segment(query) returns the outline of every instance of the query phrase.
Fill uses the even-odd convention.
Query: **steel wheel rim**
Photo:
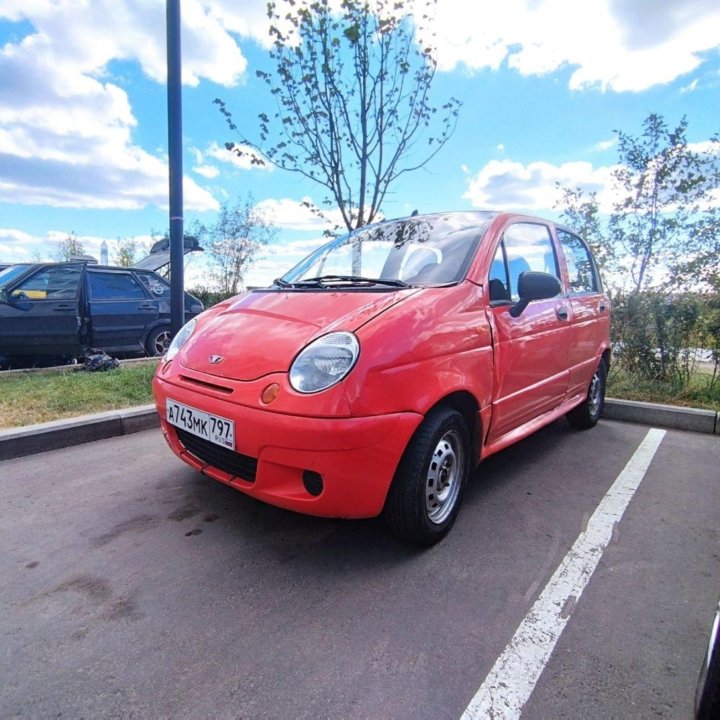
[[[602,380],[600,370],[597,369],[592,379],[588,395],[588,406],[590,414],[594,416],[599,412],[602,399]]]
[[[163,355],[167,350],[170,344],[170,331],[164,331],[158,334],[154,342],[154,349],[157,355]]]
[[[464,461],[461,438],[457,430],[450,430],[442,436],[435,448],[428,466],[425,481],[425,505],[428,518],[433,524],[442,524],[451,514],[457,502],[460,490],[462,474],[464,469]]]

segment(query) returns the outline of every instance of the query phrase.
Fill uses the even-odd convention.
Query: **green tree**
[[[215,222],[209,226],[198,222],[194,224],[193,231],[208,253],[210,273],[219,292],[228,295],[234,295],[243,289],[245,274],[260,250],[276,234],[276,229],[255,207],[251,196],[247,196],[245,200],[232,207],[226,204],[222,205]]]
[[[564,221],[585,239],[590,246],[596,261],[602,270],[611,271],[615,269],[616,254],[603,225],[603,221],[600,211],[596,191],[585,194],[581,188],[561,188],[562,196],[556,207],[562,208],[561,216]]]
[[[146,244],[134,238],[127,237],[123,238],[119,237],[112,241],[111,250],[111,263],[118,266],[125,267],[131,267],[143,256],[148,252]]]
[[[716,135],[700,146],[691,146],[687,140],[688,123],[685,118],[672,130],[661,115],[651,114],[644,121],[641,135],[637,136],[615,130],[618,140],[618,164],[612,175],[612,191],[616,199],[603,227],[596,194],[586,194],[579,188],[560,188],[563,194],[559,205],[563,220],[589,233],[590,241],[601,247],[599,257],[607,262],[616,259],[630,281],[629,288],[634,293],[652,286],[658,280],[653,271],[660,266],[670,275],[670,283],[676,287],[717,285],[720,229],[717,194],[720,190],[720,141]]]
[[[420,13],[420,24],[394,0],[342,0],[339,7],[330,0],[281,0],[267,4],[273,45],[270,55],[274,68],[271,72],[257,71],[258,77],[265,81],[277,105],[276,112],[259,114],[259,140],[253,141],[240,132],[223,100],[214,100],[241,141],[226,147],[258,164],[266,162],[301,175],[324,188],[323,207],[339,210],[345,228],[351,230],[374,221],[391,186],[403,175],[423,167],[443,147],[455,129],[460,103],[451,97],[440,109],[431,103],[430,92],[437,66],[432,36],[428,28],[429,12]],[[437,0],[428,0],[429,7]]]
[[[691,145],[687,140],[688,121],[684,119],[674,128],[670,128],[662,116],[653,113],[645,119],[639,137],[618,130],[618,164],[612,175],[614,203],[610,212],[603,217],[595,193],[585,193],[581,188],[562,188],[561,218],[587,237],[615,290],[613,300],[613,340],[620,363],[635,377],[654,382],[673,383],[679,386],[688,384],[696,363],[691,347],[711,348],[717,366],[717,316],[715,311],[720,283],[720,225],[718,213],[718,193],[720,189],[720,141],[716,135],[707,142]]]
[[[81,256],[85,254],[84,246],[77,236],[76,232],[70,232],[64,239],[59,241],[54,254],[55,260],[62,262],[68,261]]]
[[[704,232],[698,237],[698,230],[702,227],[717,239],[718,233],[717,217],[712,221],[707,212],[713,202],[712,193],[718,189],[716,167],[720,145],[715,141],[715,152],[697,152],[688,145],[686,134],[688,124],[685,117],[675,129],[670,129],[660,115],[652,114],[644,121],[642,134],[638,137],[617,131],[620,165],[614,173],[614,181],[621,194],[610,217],[609,227],[612,240],[630,257],[630,272],[636,292],[650,284],[652,270],[662,262],[671,270],[684,263],[688,253],[694,254],[703,250]]]

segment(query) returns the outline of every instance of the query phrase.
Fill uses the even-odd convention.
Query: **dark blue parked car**
[[[81,261],[62,263],[18,264],[0,270],[0,364],[27,364],[28,359],[53,357],[65,360],[82,357],[88,348],[98,348],[110,353],[139,353],[153,356],[162,355],[170,342],[170,284],[150,269],[103,266]],[[196,298],[185,292],[185,312],[188,320],[203,311],[203,304]]]

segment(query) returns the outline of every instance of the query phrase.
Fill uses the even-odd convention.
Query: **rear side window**
[[[154,297],[163,298],[170,298],[170,285],[164,280],[153,273],[137,272],[137,276],[146,288]]]
[[[600,284],[597,271],[589,249],[579,237],[559,228],[557,232],[563,250],[568,270],[570,291],[576,293],[591,293],[600,291]]]
[[[551,274],[559,279],[558,265],[549,229],[546,225],[532,223],[515,223],[506,230],[498,247],[490,269],[489,278],[490,300],[515,301],[519,300],[518,289],[518,280],[521,273],[527,271],[539,271]]]
[[[112,300],[145,299],[146,296],[142,288],[130,273],[100,272],[91,272],[88,273],[90,288],[90,295],[93,300]]]

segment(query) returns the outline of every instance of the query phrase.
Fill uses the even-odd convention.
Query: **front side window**
[[[519,298],[518,291],[518,281],[521,273],[527,271],[545,272],[553,275],[559,279],[559,270],[549,229],[546,225],[531,223],[516,223],[507,228],[498,247],[490,269],[489,277],[491,301],[500,300],[511,300],[516,302]]]
[[[145,294],[139,284],[129,272],[101,272],[89,271],[90,296],[94,300],[124,300],[145,299]]]
[[[568,271],[570,291],[576,293],[591,293],[600,291],[600,285],[598,275],[589,249],[579,237],[562,229],[557,230],[558,235],[565,258]]]
[[[32,300],[63,300],[76,298],[78,294],[79,283],[82,272],[82,265],[62,265],[42,269],[16,286],[10,295],[11,298],[21,299],[26,298]]]

